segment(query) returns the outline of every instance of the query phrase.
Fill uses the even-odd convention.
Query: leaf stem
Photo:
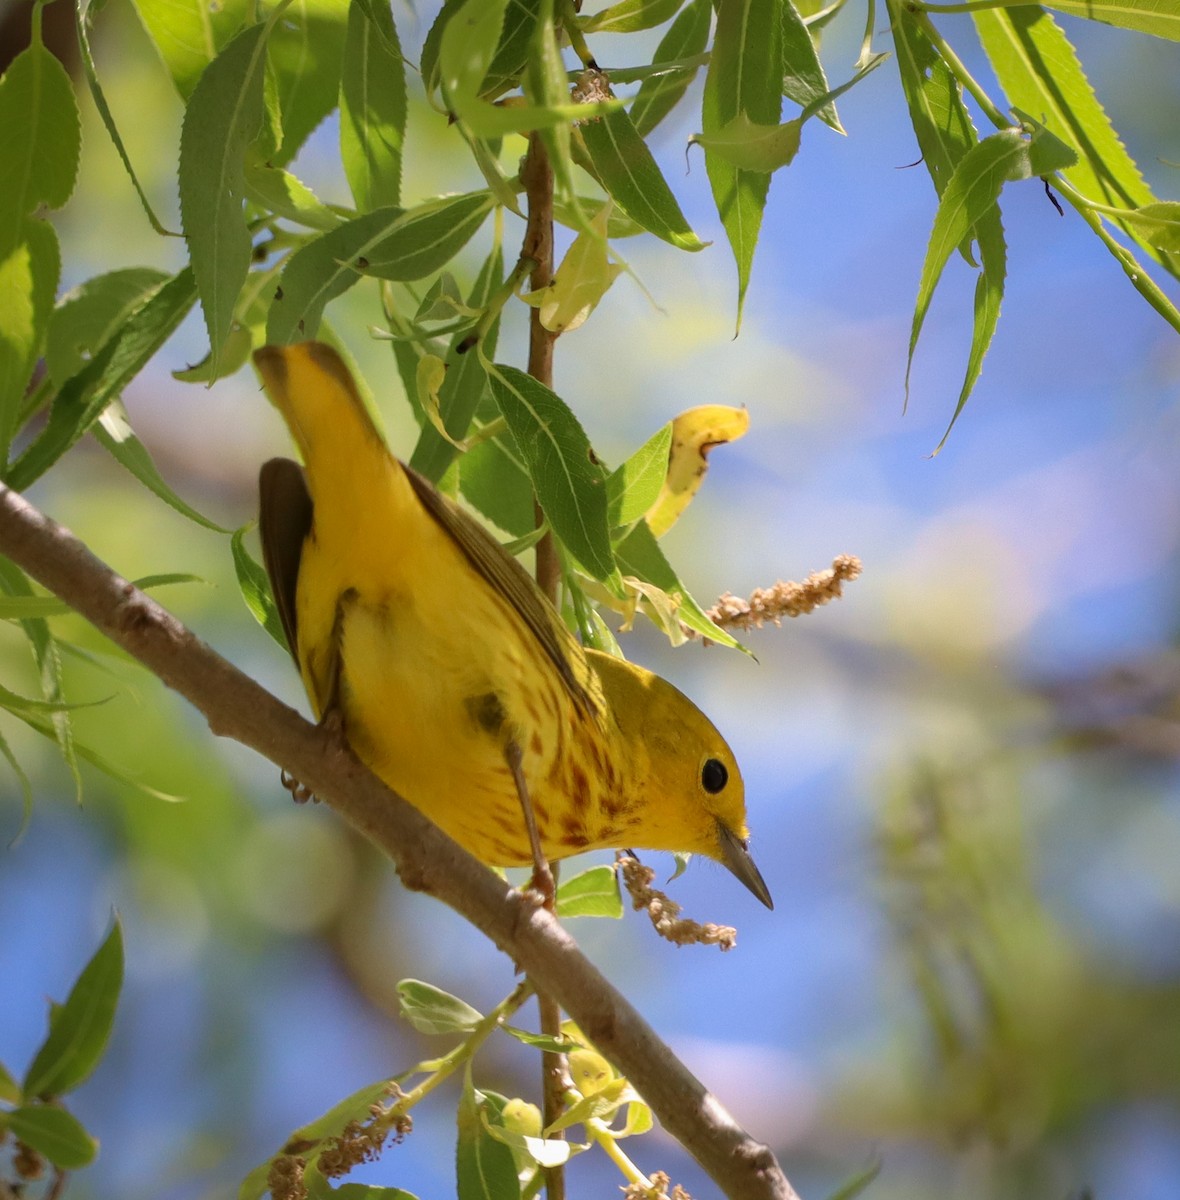
[[[915,2],[909,7],[916,21],[937,50],[955,77],[972,96],[988,118],[999,129],[1011,128],[1012,122],[1008,116],[998,108],[967,68],[950,45],[944,39],[926,13],[935,10],[931,5]],[[989,3],[986,7],[995,7]]]
[[[398,1117],[405,1115],[420,1101],[471,1059],[486,1039],[520,1008],[534,991],[533,983],[527,977],[502,1001],[484,1017],[456,1047],[440,1058],[432,1061],[436,1064],[430,1074],[411,1090],[400,1095],[389,1109],[382,1122],[391,1124]]]

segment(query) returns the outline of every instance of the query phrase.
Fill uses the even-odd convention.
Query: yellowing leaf
[[[749,413],[743,408],[715,405],[705,405],[686,410],[674,419],[672,442],[666,479],[658,498],[646,514],[647,523],[654,535],[659,538],[675,523],[701,486],[708,467],[708,455],[715,447],[738,439],[748,431]]]
[[[549,287],[523,296],[525,301],[539,310],[542,325],[551,332],[559,334],[573,331],[585,321],[622,270],[622,264],[610,262],[606,231],[612,205],[606,204],[593,219],[590,231],[579,234],[569,248],[556,272]]]

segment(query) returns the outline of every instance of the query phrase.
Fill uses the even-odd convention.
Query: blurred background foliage
[[[623,280],[587,326],[558,345],[557,389],[578,410],[602,458],[615,463],[679,409],[708,400],[749,406],[751,435],[714,456],[707,488],[666,545],[700,598],[803,576],[843,551],[861,555],[866,571],[837,606],[748,638],[759,662],[692,644],[673,652],[649,629],[629,636],[625,651],[690,691],[730,737],[747,775],[755,851],[779,907],[764,914],[708,864],[695,863],[673,890],[693,915],[740,926],[734,954],[671,949],[638,921],[573,923],[587,950],[755,1135],[772,1143],[803,1197],[822,1195],[879,1155],[878,1200],[1174,1199],[1180,1185],[1180,654],[1176,649],[1180,475],[1180,349],[1075,219],[1060,220],[1036,189],[1013,189],[1005,208],[1013,269],[999,333],[975,397],[941,456],[929,459],[951,412],[970,324],[968,287],[943,285],[928,323],[909,412],[901,412],[906,336],[934,198],[917,156],[890,65],[841,100],[848,139],[809,125],[798,161],[775,183],[741,337],[732,342],[732,282],[698,158],[681,169],[687,126],[669,125],[656,140],[662,164],[710,251],[691,258],[632,241],[626,249],[661,309]],[[63,997],[117,907],[125,923],[129,974],[111,1051],[74,1106],[104,1148],[96,1165],[71,1181],[71,1196],[229,1197],[249,1167],[344,1093],[438,1051],[394,1018],[394,982],[415,975],[488,1007],[513,988],[512,966],[447,911],[403,891],[378,857],[325,811],[293,807],[269,764],[212,737],[197,716],[72,617],[56,627],[89,653],[65,664],[79,737],[147,785],[180,798],[170,803],[84,768],[84,806],[52,746],[16,725],[3,729],[33,780],[37,805],[23,837],[0,853],[0,1059],[19,1072],[43,1035],[46,997]],[[226,538],[184,522],[87,440],[31,496],[127,577],[182,570],[202,577],[158,596],[214,647],[294,704],[302,701],[296,674],[240,603]],[[205,351],[199,318],[190,320],[125,397],[134,425],[175,490],[226,527],[253,518],[257,464],[286,446],[279,422],[246,372],[207,391],[169,377]],[[1062,18],[1111,114],[1155,188],[1173,192],[1180,151],[1180,82],[1171,45]],[[83,87],[85,147],[80,185],[58,221],[69,284],[128,263],[176,268],[182,248],[151,233]],[[181,108],[127,4],[113,0],[96,25],[100,77],[153,203],[177,225],[173,160]],[[428,1198],[453,1190],[450,1095],[421,1110],[416,1131],[370,1172]],[[371,296],[357,292],[333,316],[381,399],[392,445],[409,446],[412,426],[386,346],[368,339]],[[408,147],[408,200],[462,187],[467,167],[437,120],[437,139]],[[504,1040],[476,1064],[479,1085],[532,1096],[536,1063]],[[320,129],[298,165],[325,198],[344,197],[332,170],[334,131]],[[664,1168],[698,1197],[711,1189],[670,1140],[637,1150],[644,1169]],[[0,628],[0,676],[15,690],[35,691],[26,642]],[[6,842],[22,828],[20,787],[0,774],[0,820]],[[616,1186],[606,1167],[579,1159],[570,1170],[573,1196]],[[399,9],[399,26],[412,58],[433,14]],[[824,59],[850,65],[858,36],[833,26]],[[525,344],[518,313],[501,356]]]

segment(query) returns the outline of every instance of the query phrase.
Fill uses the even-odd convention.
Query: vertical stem
[[[528,205],[527,225],[521,254],[535,263],[530,279],[531,290],[536,291],[551,285],[554,269],[553,238],[553,174],[544,142],[539,132],[532,132],[521,173]],[[567,1073],[565,1055],[545,1050],[542,1055],[543,1124],[546,1128],[562,1114]],[[547,387],[552,387],[555,335],[543,327],[538,308],[531,308],[528,373]],[[536,545],[536,575],[539,586],[551,600],[556,601],[560,567],[552,534],[547,532]],[[556,1001],[538,988],[539,1021],[542,1032],[555,1037],[560,1034],[561,1010]],[[559,1166],[545,1169],[545,1181],[548,1200],[565,1200],[564,1169]],[[537,523],[542,523],[543,515],[538,504],[536,509]]]
[[[529,137],[529,148],[520,173],[528,203],[528,218],[522,253],[536,264],[530,276],[531,291],[538,291],[551,285],[554,270],[553,251],[553,175],[545,145],[540,133],[534,131]],[[543,327],[538,308],[531,308],[530,315],[528,373],[547,387],[552,388],[555,335]],[[547,534],[535,545],[537,582],[552,601],[556,600],[560,568],[552,535]],[[537,519],[539,525],[543,517],[538,506]]]

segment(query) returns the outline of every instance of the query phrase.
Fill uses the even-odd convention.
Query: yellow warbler
[[[699,853],[724,863],[764,904],[772,905],[768,891],[748,852],[743,783],[731,751],[709,720],[671,684],[632,663],[581,647],[528,574],[474,519],[390,454],[364,407],[348,370],[331,347],[308,342],[257,350],[254,360],[304,459],[304,468],[285,458],[266,462],[260,476],[260,527],[266,566],[288,641],[318,719],[336,710],[353,750],[382,779],[483,862],[505,867],[534,861],[524,816],[530,801],[543,854],[552,861],[589,849],[627,847]]]

